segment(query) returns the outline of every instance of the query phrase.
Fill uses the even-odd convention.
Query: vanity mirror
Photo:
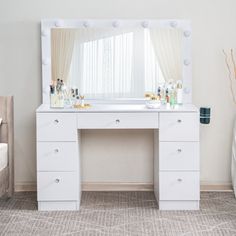
[[[43,103],[49,103],[49,93],[48,88],[52,80],[63,79],[67,86],[78,89],[80,93],[91,99],[131,100],[136,101],[144,98],[145,92],[157,92],[158,86],[171,82],[182,81],[184,90],[183,99],[184,103],[191,103],[191,68],[190,41],[191,31],[189,22],[182,20],[150,20],[146,21],[136,20],[121,20],[117,21],[107,20],[42,20],[42,47],[43,69]]]

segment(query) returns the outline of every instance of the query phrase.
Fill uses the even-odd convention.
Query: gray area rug
[[[153,192],[84,192],[82,195],[81,211],[53,212],[37,212],[36,193],[30,192],[23,193],[16,193],[14,197],[10,200],[0,199],[0,235],[82,235],[108,235],[106,236],[119,235],[145,235],[171,236],[186,235],[214,235],[231,236],[236,235],[236,200],[232,193],[220,193],[214,192],[201,194],[201,211],[159,211],[154,196]]]

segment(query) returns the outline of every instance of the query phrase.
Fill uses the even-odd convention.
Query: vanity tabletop
[[[154,109],[152,108],[147,108],[145,104],[92,104],[90,108],[78,109],[80,108],[51,108],[49,104],[42,104],[37,108],[36,112],[39,113],[92,113],[105,112],[103,113],[116,112],[198,112],[198,108],[195,105],[191,104],[178,105],[177,104],[175,108],[168,108],[164,105],[159,108]]]

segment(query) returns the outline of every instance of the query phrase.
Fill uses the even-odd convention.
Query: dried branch
[[[236,63],[235,62],[233,49],[231,49],[231,58],[233,66],[234,74],[234,78],[236,81]]]
[[[230,86],[231,92],[233,99],[233,100],[236,105],[236,98],[233,88],[233,82],[232,75],[230,67],[228,60],[228,58],[227,54],[223,49],[223,53],[225,56],[225,61],[227,68],[228,72],[228,76],[230,80]],[[232,58],[232,49],[231,51],[231,60]]]

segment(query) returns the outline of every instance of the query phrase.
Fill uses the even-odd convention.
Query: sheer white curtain
[[[133,32],[129,31],[113,30],[107,31],[106,29],[100,30],[87,29],[78,31],[77,32],[71,66],[71,86],[75,86],[79,88],[79,92],[86,95],[87,97],[100,98],[129,97],[133,97],[132,90],[132,84],[134,83],[133,68]]]
[[[182,30],[176,29],[162,29],[158,28],[160,29],[150,29],[150,36],[154,51],[162,72],[165,80],[167,81],[172,80],[181,80],[182,78],[182,67],[183,63],[182,52],[182,37],[183,33]]]
[[[155,53],[153,45],[151,41],[150,34],[150,30],[148,29],[144,29],[144,46],[145,58],[144,62],[145,70],[145,91],[152,92],[157,92],[157,89],[160,84],[164,84],[165,82],[161,69],[156,56]]]
[[[78,87],[80,93],[85,95],[88,98],[120,98],[143,97],[145,92],[156,92],[159,84],[172,79],[177,80],[182,78],[182,49],[181,45],[182,33],[177,30],[173,30],[157,29],[157,30],[138,28],[140,29],[100,29],[89,28],[85,29],[76,29],[76,36],[70,72],[70,86],[74,86]]]
[[[74,47],[75,37],[75,31],[72,29],[52,29],[51,36],[51,48],[52,70],[52,80],[62,79],[66,83],[68,79],[70,70],[73,51]]]

